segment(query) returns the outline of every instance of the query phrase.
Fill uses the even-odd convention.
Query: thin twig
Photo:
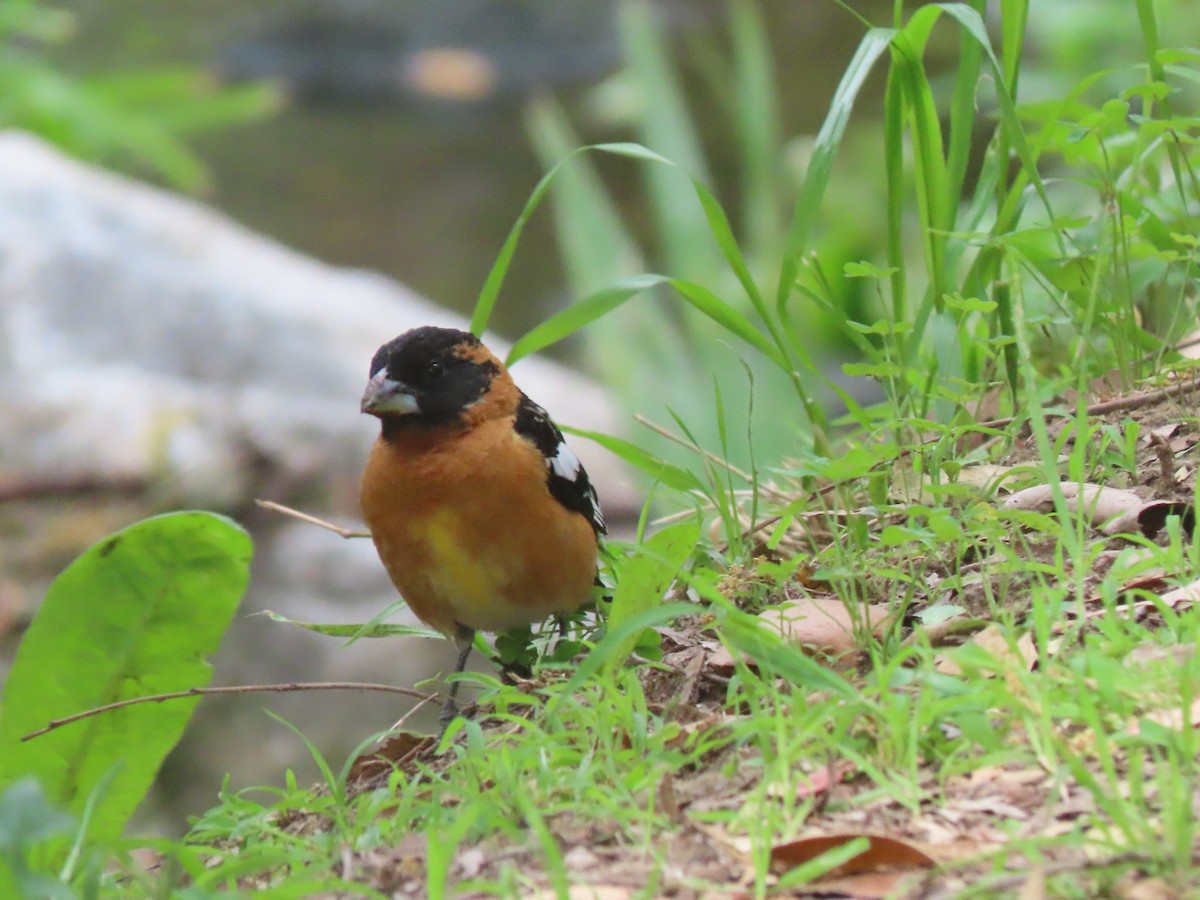
[[[696,516],[696,508],[679,511],[652,519],[649,523],[653,527],[657,528]],[[711,503],[706,502],[701,505],[701,510],[706,510],[714,508]]]
[[[439,695],[427,695],[410,709],[387,730],[390,732],[398,732],[403,730],[408,721],[412,717],[428,703],[436,698]]]
[[[272,511],[294,518],[300,521],[326,529],[344,538],[358,538],[371,537],[370,531],[361,531],[343,528],[321,519],[270,500],[255,499],[255,503],[260,507]]]
[[[752,484],[756,481],[751,474],[742,470],[728,461],[700,447],[694,443],[673,433],[643,416],[637,413],[634,417],[637,422],[663,437],[684,447],[700,455],[709,462],[726,469],[733,474],[747,482]],[[769,494],[782,501],[787,499],[781,491],[767,484],[758,484],[758,491]]]
[[[21,737],[22,742],[35,738],[68,724],[107,712],[134,705],[200,696],[265,692],[284,692],[332,690],[356,690],[395,693],[425,701],[431,699],[430,695],[410,689],[391,685],[372,683],[344,682],[317,682],[249,685],[202,688],[194,688],[184,691],[126,699],[91,709],[59,719],[52,720],[43,728]]]
[[[80,473],[55,476],[36,476],[25,478],[12,478],[0,479],[0,503],[36,500],[66,496],[97,494],[110,494],[133,495],[144,492],[149,486],[149,480],[143,476],[129,474],[105,475],[97,473]]]
[[[1200,390],[1200,374],[1196,378],[1179,381],[1168,386],[1150,391],[1141,392],[1091,404],[1085,408],[1084,414],[1089,416],[1100,415],[1111,412],[1133,409],[1194,391]],[[1005,427],[1016,421],[1016,417],[1004,417],[979,423],[977,427],[981,429],[987,428],[992,429]],[[1047,417],[1062,418],[1072,416],[1074,412],[1064,413],[1046,410]]]

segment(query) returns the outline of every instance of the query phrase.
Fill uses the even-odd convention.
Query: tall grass
[[[719,451],[719,428],[740,435],[752,430],[759,462],[774,467],[788,457],[831,456],[829,401],[836,396],[860,425],[886,420],[898,441],[911,442],[919,431],[968,419],[983,385],[1004,385],[1007,399],[996,412],[1026,410],[1067,381],[1079,385],[1114,368],[1125,384],[1146,373],[1194,318],[1195,172],[1188,129],[1193,123],[1195,54],[1162,47],[1151,2],[1124,8],[1122,29],[1138,29],[1141,44],[1110,70],[1086,71],[1062,94],[1023,99],[1018,88],[1039,72],[1025,45],[1030,3],[1003,1],[985,22],[985,2],[927,4],[909,14],[897,3],[892,23],[867,28],[837,87],[799,178],[788,176],[789,144],[781,138],[766,30],[752,3],[729,3],[729,55],[722,87],[734,96],[727,133],[737,149],[744,214],[736,224],[726,216],[708,184],[708,166],[663,33],[648,4],[629,0],[621,5],[621,28],[640,105],[631,123],[641,143],[597,146],[642,168],[654,240],[643,243],[603,184],[592,154],[581,154],[566,114],[547,101],[530,113],[530,135],[551,169],[522,218],[548,196],[553,205],[567,271],[578,300],[517,344],[522,353],[584,330],[601,374],[634,410],[661,422],[677,414],[707,450]],[[854,219],[879,226],[880,242],[848,253],[824,223],[840,214],[829,190],[847,190],[841,165],[863,180]],[[519,234],[519,224],[482,296],[474,326],[485,324]],[[873,72],[885,78],[882,124],[855,111]],[[930,60],[930,38],[958,34],[957,64]],[[726,390],[728,422],[717,423],[701,386],[715,380]],[[665,458],[702,470],[697,457],[648,437],[641,443]],[[747,423],[745,364],[751,367],[760,420]],[[884,391],[885,405],[863,409],[856,396],[871,397],[870,381]],[[744,468],[752,449],[738,441],[726,450]],[[775,214],[782,199],[791,206],[790,222]]]

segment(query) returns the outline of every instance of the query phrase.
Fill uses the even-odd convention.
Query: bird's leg
[[[453,674],[457,675],[463,672],[472,648],[475,634],[474,630],[460,625],[457,629],[454,637],[459,653]],[[455,700],[460,683],[456,680],[449,685],[448,694],[439,716],[439,721],[443,733],[458,714],[458,708]]]

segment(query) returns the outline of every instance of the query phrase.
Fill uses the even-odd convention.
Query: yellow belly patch
[[[437,573],[433,581],[435,591],[454,609],[456,620],[471,621],[503,599],[497,595],[507,582],[506,573],[498,566],[467,550],[460,536],[463,529],[459,517],[451,511],[443,509],[432,514],[424,524],[425,537],[429,546],[433,562],[432,571]]]

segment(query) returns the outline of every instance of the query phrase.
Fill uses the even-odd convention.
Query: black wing
[[[515,430],[538,449],[545,461],[547,472],[547,483],[551,494],[565,507],[586,517],[598,535],[605,534],[606,528],[597,495],[580,460],[567,445],[561,432],[544,409],[522,393],[515,420]]]

